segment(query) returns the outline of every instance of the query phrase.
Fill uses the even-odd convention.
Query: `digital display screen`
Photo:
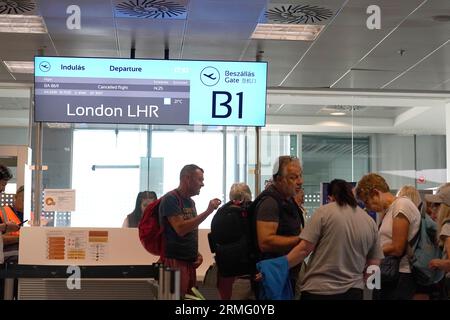
[[[35,122],[94,123],[197,125],[254,126],[264,126],[266,111],[267,62],[192,61],[186,60],[158,60],[55,57],[35,57]]]

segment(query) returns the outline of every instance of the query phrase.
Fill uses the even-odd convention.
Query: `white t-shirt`
[[[445,238],[450,237],[450,222],[448,222],[443,225],[440,232],[440,238]],[[447,250],[446,245],[445,247],[445,242],[444,240],[444,245],[442,259],[448,259]]]
[[[408,241],[410,241],[415,236],[419,229],[420,225],[421,214],[418,209],[415,205],[409,198],[404,197],[400,197],[395,200],[387,210],[380,227],[379,232],[381,247],[388,243],[392,243],[392,238],[393,220],[398,214],[402,213],[406,217],[409,222]],[[400,266],[399,271],[402,273],[411,273],[410,267],[407,255],[405,254],[400,262]]]

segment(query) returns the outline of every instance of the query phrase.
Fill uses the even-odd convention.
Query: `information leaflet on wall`
[[[215,61],[119,59],[58,57],[35,57],[35,121],[78,123],[122,123],[145,124],[263,126],[265,125],[267,62],[237,62]]]
[[[68,212],[75,211],[75,190],[71,189],[44,189],[44,211],[49,211]]]
[[[19,264],[30,265],[70,265],[89,266],[106,265],[110,266],[115,265],[149,265],[158,261],[159,257],[152,255],[145,250],[140,241],[137,228],[90,228],[68,227],[56,227],[52,228],[44,227],[25,227],[21,229],[21,240],[19,254]]]
[[[47,232],[47,240],[46,259],[51,260],[62,260],[79,261],[79,263],[92,262],[103,262],[108,260],[109,242],[108,231],[95,230],[77,230],[73,231],[67,230],[51,230]]]

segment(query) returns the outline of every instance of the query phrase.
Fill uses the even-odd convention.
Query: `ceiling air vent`
[[[316,6],[304,5],[288,5],[288,4],[270,8],[266,11],[265,15],[268,20],[278,23],[300,24],[315,23],[330,18],[333,14],[332,10],[325,8]]]
[[[186,19],[187,10],[185,6],[179,2],[160,0],[135,0],[133,1],[127,1],[121,2],[116,5],[115,15],[116,17],[131,18],[164,19]]]
[[[13,1],[7,0],[5,1],[0,1],[0,14],[22,14],[27,13],[34,10],[36,6],[34,2],[27,0],[17,0]]]

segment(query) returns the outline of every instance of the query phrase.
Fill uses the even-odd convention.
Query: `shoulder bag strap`
[[[183,201],[180,194],[179,193],[177,189],[175,189],[170,192],[177,198],[178,202],[179,205],[182,210],[184,208],[183,203]]]

